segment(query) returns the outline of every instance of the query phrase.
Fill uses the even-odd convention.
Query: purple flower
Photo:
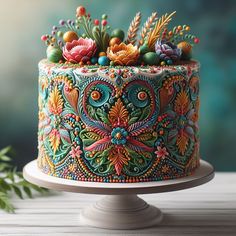
[[[168,64],[172,64],[172,62],[174,62],[180,59],[181,53],[181,49],[177,48],[178,47],[172,44],[172,43],[161,40],[158,40],[155,45],[155,50],[157,54],[162,61],[168,62]]]

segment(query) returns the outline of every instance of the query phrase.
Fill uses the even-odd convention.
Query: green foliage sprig
[[[9,155],[12,153],[12,148],[9,146],[0,150],[0,209],[10,213],[14,213],[14,207],[11,202],[10,200],[12,195],[12,193],[19,197],[20,199],[24,199],[25,196],[32,198],[33,194],[32,195],[33,191],[40,192],[38,193],[43,193],[47,191],[46,189],[42,188],[41,188],[26,181],[23,177],[22,172],[17,171],[15,167],[13,167],[10,163],[12,159]]]
[[[91,15],[82,15],[84,16],[79,16],[76,21],[76,27],[78,28],[82,28],[84,31],[83,37],[91,38],[91,39],[95,40],[96,44],[98,48],[98,51],[102,52],[106,52],[107,48],[109,45],[110,36],[109,35],[107,31],[110,29],[110,26],[107,26],[107,15],[103,15],[101,19],[101,23],[98,19],[95,19],[93,22],[92,20],[90,16]]]

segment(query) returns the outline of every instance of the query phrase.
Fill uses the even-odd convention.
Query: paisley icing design
[[[83,181],[114,182],[133,182],[154,181],[182,177],[190,174],[199,166],[199,136],[198,132],[199,88],[198,64],[193,62],[189,64],[159,68],[154,66],[146,67],[84,67],[79,69],[73,65],[67,65],[53,64],[43,60],[39,66],[40,70],[39,85],[39,130],[38,134],[39,148],[38,166],[43,172],[57,177]]]
[[[91,106],[97,107],[101,107],[103,105],[107,102],[109,98],[111,93],[111,89],[110,88],[105,86],[102,84],[97,84],[91,88],[91,92],[89,96],[89,100],[88,101]]]

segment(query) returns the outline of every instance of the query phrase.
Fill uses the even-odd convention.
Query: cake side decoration
[[[166,65],[177,64],[181,60],[187,61],[191,59],[192,48],[194,44],[199,43],[199,39],[195,36],[189,33],[190,27],[186,25],[179,25],[170,30],[168,28],[169,24],[176,12],[158,17],[156,11],[151,14],[141,28],[141,14],[139,11],[129,25],[127,34],[121,29],[115,29],[111,30],[111,26],[108,25],[107,15],[103,14],[101,20],[97,19],[92,19],[90,15],[83,6],[77,8],[75,20],[60,20],[58,26],[54,26],[50,35],[44,35],[40,38],[48,45],[47,56],[48,60],[55,63],[59,62],[62,63],[66,62],[80,64],[81,66],[86,65],[94,65],[98,64],[102,66],[112,65],[110,66],[119,65],[125,66],[134,65]]]
[[[79,6],[76,12],[77,20],[60,20],[59,25],[53,27],[52,35],[45,35],[41,38],[48,45],[47,52],[47,58],[39,63],[39,98],[38,167],[45,173],[52,176],[80,181],[113,182],[122,182],[126,183],[135,182],[158,181],[183,177],[192,174],[199,165],[199,130],[198,126],[199,98],[199,63],[191,60],[193,43],[198,43],[199,39],[189,33],[190,27],[185,25],[168,30],[167,26],[176,12],[159,17],[155,11],[141,27],[141,14],[137,13],[130,25],[127,34],[121,29],[110,30],[108,16],[104,14],[100,19],[93,19],[83,6]]]

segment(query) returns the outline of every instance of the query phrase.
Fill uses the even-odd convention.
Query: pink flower
[[[162,158],[166,158],[164,157],[169,156],[169,154],[164,146],[163,148],[159,146],[158,145],[157,150],[155,153],[157,156],[157,157]]]
[[[80,146],[75,147],[77,148],[72,147],[72,149],[69,154],[74,158],[79,157],[80,157],[80,156],[82,153],[81,149],[80,151]]]
[[[95,41],[91,39],[85,38],[79,38],[78,40],[74,40],[71,42],[67,42],[63,49],[63,55],[66,60],[72,63],[77,63],[81,62],[85,63],[90,60],[91,57],[93,57],[97,49]]]

